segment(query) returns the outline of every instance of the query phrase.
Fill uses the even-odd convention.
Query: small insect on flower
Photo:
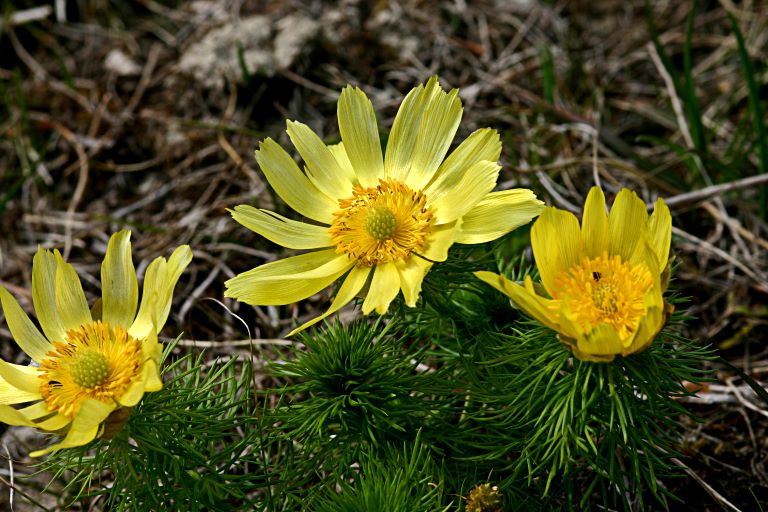
[[[18,345],[34,362],[29,366],[13,364],[0,359],[0,421],[12,425],[33,427],[46,432],[67,432],[62,442],[31,454],[37,456],[59,449],[84,445],[105,433],[112,437],[127,419],[130,408],[137,404],[145,392],[157,391],[162,388],[159,370],[162,347],[156,337],[168,317],[174,288],[181,274],[191,261],[192,253],[188,246],[177,247],[168,261],[160,257],[151,262],[145,273],[142,299],[139,307],[138,282],[131,255],[130,231],[122,230],[110,238],[101,270],[102,298],[100,303],[89,310],[80,281],[73,267],[64,261],[58,251],[38,249],[33,261],[32,280],[33,305],[43,332],[38,330],[11,294],[0,286],[0,301],[11,334]]]
[[[510,297],[515,304],[543,324],[558,332],[560,340],[571,349],[578,359],[597,362],[612,361],[617,354],[624,356],[642,351],[650,345],[666,322],[673,308],[662,299],[669,282],[668,258],[671,240],[671,218],[669,210],[661,198],[657,202],[649,219],[645,203],[631,191],[623,188],[617,196],[610,214],[606,214],[604,193],[594,186],[587,196],[581,227],[574,214],[551,207],[546,208],[534,224],[531,234],[533,252],[547,296],[538,295],[529,276],[522,286],[492,272],[476,272],[476,276]]]
[[[297,222],[270,211],[239,204],[231,213],[237,222],[286,248],[312,251],[256,267],[227,281],[225,295],[252,305],[285,305],[307,298],[339,279],[344,279],[328,311],[293,331],[304,329],[340,309],[361,292],[365,297],[362,312],[383,314],[401,291],[407,305],[414,307],[419,297],[423,278],[433,263],[445,260],[452,243],[471,244],[491,241],[526,223],[539,214],[544,206],[529,189],[517,189],[491,192],[498,180],[501,143],[497,131],[488,128],[475,131],[446,158],[463,112],[457,89],[446,94],[434,76],[426,85],[419,85],[406,96],[398,111],[388,139],[386,154],[382,153],[377,122],[371,102],[359,88],[345,87],[338,101],[338,120],[342,143],[327,146],[308,126],[289,120],[286,131],[307,166],[303,172],[288,153],[268,137],[254,155],[272,187],[288,205],[311,222]]]

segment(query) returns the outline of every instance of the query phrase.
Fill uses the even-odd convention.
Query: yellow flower
[[[419,85],[408,94],[397,112],[383,156],[376,119],[371,102],[359,88],[345,87],[338,101],[338,120],[342,143],[327,146],[310,128],[298,122],[287,122],[287,133],[307,166],[304,172],[274,140],[266,138],[254,155],[275,192],[295,211],[309,219],[309,223],[294,221],[273,212],[244,205],[235,206],[232,216],[241,224],[280,245],[309,252],[259,266],[227,281],[225,295],[253,305],[284,305],[308,298],[343,276],[343,281],[328,311],[293,331],[304,329],[336,311],[364,291],[363,313],[385,313],[392,300],[402,291],[407,306],[415,306],[424,276],[433,262],[444,261],[452,243],[474,244],[493,240],[526,223],[541,212],[543,205],[529,189],[518,189],[493,192],[499,172],[500,140],[497,131],[484,128],[473,133],[445,159],[463,112],[457,89],[446,94],[434,76],[426,85]]]
[[[146,270],[141,304],[138,308],[138,283],[131,256],[130,231],[123,230],[111,236],[101,270],[102,300],[90,311],[79,279],[73,267],[64,261],[58,251],[38,250],[33,260],[32,283],[33,304],[44,335],[35,326],[10,293],[0,286],[0,300],[11,334],[19,346],[35,362],[29,366],[13,364],[0,359],[0,421],[12,425],[30,426],[48,432],[67,432],[60,443],[30,454],[37,456],[59,449],[83,445],[101,435],[104,421],[116,410],[136,405],[145,392],[158,391],[162,386],[159,370],[162,347],[156,336],[167,319],[176,282],[193,256],[187,245],[177,248],[168,261],[161,257],[154,260]],[[25,404],[18,409],[13,404]]]
[[[534,224],[531,235],[533,251],[546,295],[541,296],[528,275],[523,286],[491,272],[476,272],[476,276],[511,298],[514,303],[544,325],[558,332],[560,340],[581,360],[600,362],[612,361],[617,354],[624,356],[642,351],[649,346],[666,322],[673,308],[662,299],[669,281],[668,260],[671,238],[671,215],[663,200],[658,199],[649,220],[645,203],[631,191],[623,188],[617,196],[610,214],[606,214],[604,194],[598,187],[592,187],[585,203],[582,226],[573,214],[551,207],[546,208]]]

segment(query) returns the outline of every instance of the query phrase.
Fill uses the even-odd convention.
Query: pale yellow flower
[[[287,204],[310,222],[297,222],[273,212],[244,205],[236,206],[232,214],[236,222],[287,248],[312,251],[262,265],[227,281],[225,295],[253,305],[284,305],[307,298],[341,278],[342,283],[328,311],[297,329],[308,327],[341,308],[359,294],[364,294],[362,313],[385,313],[392,300],[402,291],[407,306],[416,306],[425,274],[433,263],[445,260],[450,246],[455,243],[472,244],[493,240],[530,221],[544,206],[529,189],[520,189],[491,192],[497,183],[501,145],[497,131],[484,128],[473,133],[446,158],[463,112],[457,89],[447,94],[433,77],[426,85],[419,85],[406,96],[398,111],[388,139],[386,154],[382,152],[376,118],[371,102],[359,88],[345,87],[338,101],[338,120],[342,143],[328,146],[306,125],[288,121],[287,132],[307,166],[303,172],[287,152],[269,137],[261,143],[255,157],[274,190]]]
[[[668,260],[671,238],[671,215],[663,200],[658,199],[649,219],[645,203],[629,190],[623,188],[617,196],[610,214],[606,214],[604,193],[597,187],[593,187],[587,196],[581,228],[574,214],[551,207],[547,207],[532,227],[531,237],[534,256],[541,278],[544,294],[527,275],[523,286],[491,272],[479,272],[475,275],[511,298],[515,304],[544,325],[558,332],[560,340],[568,346],[579,359],[598,362],[611,361],[618,354],[625,356],[642,351],[650,345],[666,322],[673,308],[662,298],[669,281]]]
[[[192,255],[188,245],[177,248],[168,261],[161,257],[151,262],[145,273],[142,301],[139,307],[138,282],[131,255],[130,232],[124,229],[110,238],[101,270],[102,294],[101,304],[90,311],[79,279],[73,267],[64,261],[58,251],[38,250],[33,260],[32,283],[33,305],[44,335],[37,329],[12,295],[0,286],[0,300],[7,324],[16,343],[35,362],[28,367],[0,360],[0,421],[10,425],[29,426],[48,432],[66,433],[64,439],[59,443],[31,454],[37,456],[54,450],[84,445],[100,435],[105,421],[114,411],[136,405],[144,393],[162,389],[159,366],[163,349],[156,336],[168,317],[174,288],[180,275],[190,262]]]

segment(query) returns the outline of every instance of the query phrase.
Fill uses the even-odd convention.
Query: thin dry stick
[[[678,459],[673,457],[670,460],[677,465],[684,469],[684,471],[701,485],[708,494],[724,508],[732,510],[735,512],[742,512],[739,508],[735,506],[708,484],[690,468]]]
[[[659,73],[664,81],[677,121],[679,127],[686,144],[690,148],[695,147],[685,117],[681,102],[675,90],[673,79],[664,66],[660,58],[654,45],[649,41],[646,46],[650,54],[651,58]]]
[[[725,183],[710,186],[689,192],[676,195],[665,199],[665,203],[669,206],[675,206],[703,200],[715,195],[738,189],[751,187],[759,184],[768,182],[768,173],[766,173]]]
[[[699,245],[703,248],[718,256],[722,259],[737,267],[760,284],[764,289],[768,290],[768,282],[761,276],[728,253],[710,243],[673,226],[672,231],[673,233]]]

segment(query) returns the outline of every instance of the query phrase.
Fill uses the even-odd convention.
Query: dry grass
[[[629,185],[650,202],[664,196],[674,215],[677,290],[690,298],[689,336],[721,348],[722,355],[761,382],[767,379],[768,224],[758,214],[757,184],[768,182],[750,140],[748,99],[727,9],[736,15],[755,62],[765,62],[768,33],[767,5],[757,2],[700,5],[691,42],[697,94],[708,136],[708,154],[686,159],[677,148],[693,150],[695,143],[673,80],[651,43],[641,2],[538,2],[491,0],[472,2],[378,1],[201,1],[169,7],[151,0],[115,6],[99,0],[67,1],[63,19],[52,13],[33,21],[5,18],[0,39],[0,87],[5,102],[0,122],[0,281],[31,311],[30,264],[37,245],[59,248],[75,265],[92,300],[99,295],[99,266],[110,234],[123,226],[133,230],[134,259],[140,271],[155,257],[184,242],[192,245],[196,259],[177,287],[175,308],[164,332],[213,348],[211,354],[232,353],[249,334],[269,347],[300,317],[314,314],[328,302],[323,293],[298,306],[251,308],[223,299],[223,280],[285,253],[232,221],[226,209],[242,203],[280,209],[251,155],[259,140],[269,135],[288,147],[283,119],[300,119],[330,141],[338,138],[334,102],[342,85],[359,84],[372,98],[383,127],[389,126],[404,91],[435,73],[445,86],[460,87],[465,109],[459,140],[478,127],[497,127],[504,140],[502,187],[524,184],[556,206],[576,210],[592,184],[599,183],[610,193]],[[744,511],[768,499],[766,416],[768,407],[727,370],[718,370],[718,380],[691,406],[705,421],[691,427],[684,463],[702,479],[669,483],[683,492],[701,496],[699,510],[729,509],[726,499]],[[319,23],[286,68],[241,71],[209,89],[181,68],[182,56],[214,29],[256,15],[267,16],[272,28],[285,16],[298,14]],[[653,12],[664,48],[681,70],[688,2],[657,2]],[[1,357],[21,362],[3,323]],[[7,431],[4,438],[16,461],[26,452]],[[271,34],[263,47],[285,44]],[[766,83],[766,69],[758,67],[757,82]],[[248,48],[249,33],[238,33],[243,48]],[[709,486],[721,497],[707,495]]]

